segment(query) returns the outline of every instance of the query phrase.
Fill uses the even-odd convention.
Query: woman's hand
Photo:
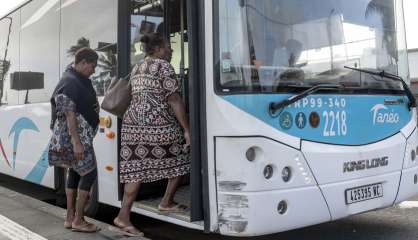
[[[84,148],[82,144],[80,144],[82,143],[78,141],[74,143],[73,142],[73,147],[74,155],[76,160],[79,161],[84,159]]]
[[[185,108],[185,105],[181,97],[178,93],[174,93],[168,97],[168,102],[171,107],[173,110],[178,121],[184,130],[184,137],[186,144],[185,143],[185,148],[189,147],[191,142],[190,139],[190,135],[188,119]]]
[[[184,137],[186,144],[185,142],[185,147],[189,147],[190,145],[190,132],[187,130],[185,130],[184,133]]]

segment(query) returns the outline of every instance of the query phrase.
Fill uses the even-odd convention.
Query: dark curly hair
[[[140,39],[140,41],[142,44],[143,51],[149,56],[154,54],[154,53],[158,47],[163,47],[167,40],[166,39],[162,34],[158,33],[150,33],[152,34],[147,34],[142,36]]]
[[[97,62],[98,60],[98,55],[94,50],[87,47],[84,47],[80,49],[75,53],[75,64],[77,64],[83,60],[84,60],[89,63]]]

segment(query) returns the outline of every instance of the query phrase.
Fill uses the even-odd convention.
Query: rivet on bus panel
[[[112,131],[110,131],[106,133],[106,137],[110,139],[114,139],[115,137],[115,133]]]

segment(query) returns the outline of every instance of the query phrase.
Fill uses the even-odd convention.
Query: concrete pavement
[[[109,230],[109,225],[90,219],[88,220],[100,226],[102,230],[97,233],[78,233],[64,228],[63,225],[65,214],[65,210],[60,208],[16,192],[10,190],[0,186],[0,240],[88,240],[132,240],[137,239],[144,240],[148,238],[125,237]]]

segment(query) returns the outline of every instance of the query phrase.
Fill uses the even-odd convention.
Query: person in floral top
[[[84,220],[84,208],[91,188],[97,177],[97,165],[93,145],[93,139],[97,131],[99,120],[99,106],[95,91],[89,78],[95,71],[97,65],[98,55],[94,50],[87,48],[82,48],[76,52],[74,65],[67,68],[55,89],[51,98],[52,114],[51,128],[53,132],[50,140],[48,156],[50,166],[62,167],[68,169],[66,192],[67,202],[67,215],[64,223],[64,227],[82,232],[95,232],[100,230],[97,226]]]

